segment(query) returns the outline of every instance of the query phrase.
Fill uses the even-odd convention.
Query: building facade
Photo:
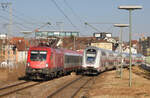
[[[150,56],[150,37],[144,37],[140,39],[139,38],[140,47],[140,51],[143,55],[148,56]]]

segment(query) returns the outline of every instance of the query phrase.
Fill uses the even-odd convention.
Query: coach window
[[[66,55],[65,58],[65,63],[68,64],[69,64],[70,60],[69,61],[69,56]]]
[[[79,64],[82,64],[82,57],[80,55],[79,60]]]
[[[78,64],[78,56],[73,57],[76,58],[74,60],[74,64]]]
[[[74,56],[70,56],[70,64],[73,65],[75,59]]]
[[[86,54],[87,58],[88,59],[86,59],[88,63],[94,63],[94,62],[96,58],[97,53],[95,49],[88,49]]]

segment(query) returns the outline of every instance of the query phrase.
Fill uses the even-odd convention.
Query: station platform
[[[122,79],[116,75],[116,70],[105,72],[99,75],[99,76],[95,81],[93,85],[89,91],[88,94],[90,98],[150,98],[150,78],[144,78],[149,75],[150,75],[150,72],[144,70],[140,67],[138,66],[136,66],[132,67],[132,77],[131,86],[129,86],[129,70],[127,69],[123,69]]]

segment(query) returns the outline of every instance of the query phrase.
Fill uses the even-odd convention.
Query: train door
[[[106,55],[105,51],[101,51],[101,60],[102,58],[101,63],[102,63],[101,67],[102,71],[104,71],[106,66],[107,59],[107,55]]]
[[[64,54],[64,68],[66,72],[70,70],[69,69],[71,65],[70,66],[71,62],[71,56],[67,54]]]

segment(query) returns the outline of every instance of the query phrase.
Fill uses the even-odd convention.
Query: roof
[[[13,37],[10,42],[11,44],[15,45],[18,51],[24,51],[26,47],[29,47],[29,44],[27,40],[26,40],[22,37]]]

